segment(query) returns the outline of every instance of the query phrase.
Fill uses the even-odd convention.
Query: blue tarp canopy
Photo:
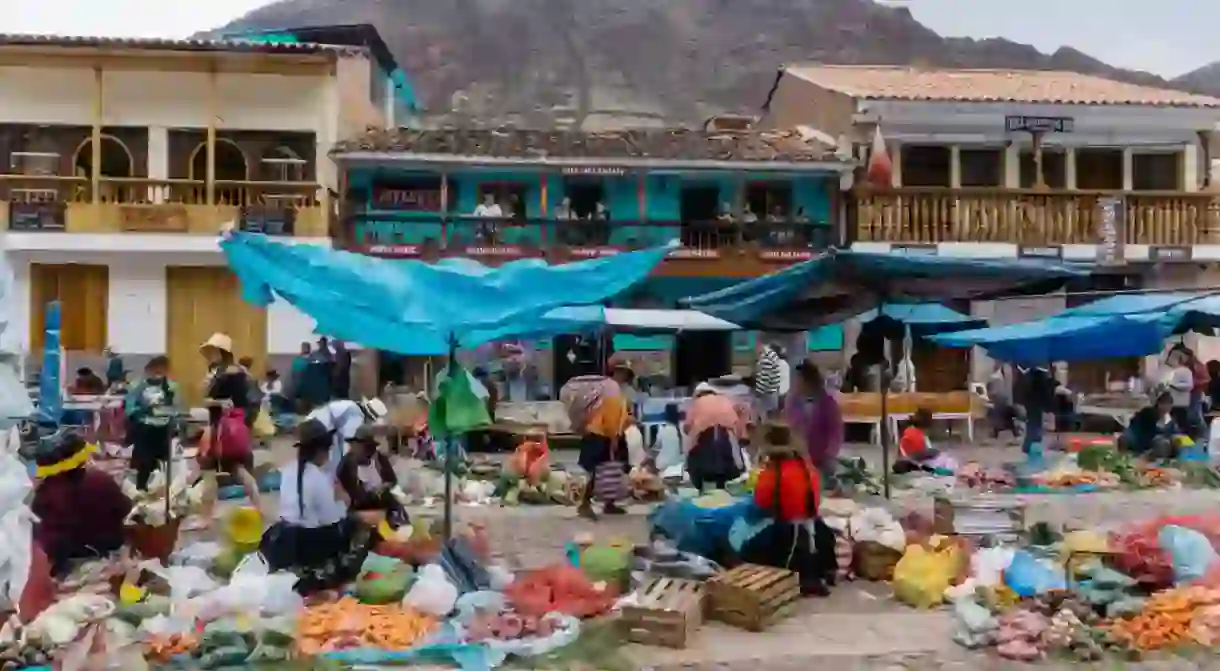
[[[1060,312],[1060,316],[1104,316],[1150,314],[1165,314],[1174,319],[1174,332],[1201,331],[1208,332],[1220,326],[1220,295],[1216,292],[1166,292],[1158,293],[1117,295],[1104,298]]]
[[[831,250],[803,263],[711,293],[687,298],[683,302],[686,306],[750,328],[774,331],[798,331],[841,322],[884,304],[921,303],[942,300],[993,298],[1013,293],[1046,293],[1059,289],[1069,279],[1089,276],[1088,269],[1062,264],[1031,260],[976,259]]]
[[[938,303],[902,304],[892,304],[888,303],[881,308],[868,311],[859,316],[860,320],[866,323],[878,318],[888,319],[910,328],[912,335],[920,337],[941,333],[981,328],[987,325],[986,320],[966,315]]]
[[[1041,320],[932,336],[931,340],[939,345],[956,348],[982,346],[993,359],[1029,366],[1059,361],[1082,361],[1129,356],[1143,356],[1160,350],[1166,337],[1172,334],[1173,325],[1160,314],[1145,313],[1125,316],[1053,316]]]
[[[603,258],[552,266],[539,259],[520,260],[492,268],[468,259],[446,259],[433,264],[417,260],[388,260],[312,245],[284,243],[256,234],[232,232],[220,243],[229,265],[240,281],[245,300],[264,307],[277,295],[316,321],[318,333],[402,354],[425,353],[454,336],[461,347],[536,331],[541,318],[556,307],[596,305],[643,280],[668,252],[670,245]]]

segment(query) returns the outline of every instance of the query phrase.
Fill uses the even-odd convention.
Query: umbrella
[[[867,311],[858,317],[861,322],[867,323],[879,319],[897,326],[917,337],[923,337],[939,333],[979,328],[987,325],[986,320],[961,313],[938,303],[904,304],[892,304],[888,303],[880,308]]]
[[[468,259],[448,259],[432,264],[417,260],[386,260],[317,246],[286,244],[261,235],[227,231],[220,244],[229,266],[240,280],[244,299],[263,307],[279,296],[316,321],[318,332],[398,353],[408,353],[425,338],[443,337],[447,341],[450,373],[459,371],[455,352],[462,341],[473,343],[535,331],[538,320],[557,307],[597,304],[641,282],[670,251],[671,245],[556,266],[535,258],[489,267]],[[472,392],[468,374],[449,374],[429,415],[443,420],[434,433],[453,437],[489,420],[485,407]],[[445,449],[445,534],[452,530],[452,478],[454,449]]]
[[[831,250],[801,264],[712,293],[684,299],[685,306],[752,328],[775,331],[802,330],[830,323],[836,323],[891,303],[921,303],[939,300],[987,299],[1017,292],[1044,293],[1060,289],[1067,280],[1088,275],[1087,269],[1037,260],[978,259]],[[890,438],[882,421],[882,438],[885,491],[888,497]],[[884,420],[888,413],[888,385],[881,385],[881,410]]]
[[[1160,350],[1165,338],[1173,332],[1175,320],[1166,314],[1145,313],[1113,316],[1057,315],[1034,321],[932,336],[931,340],[939,345],[952,348],[983,347],[993,359],[1027,366],[1043,365],[1055,361],[1081,361],[1128,356],[1143,356]]]

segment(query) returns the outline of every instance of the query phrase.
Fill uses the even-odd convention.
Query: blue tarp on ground
[[[1024,365],[1039,365],[1057,361],[1082,361],[1129,356],[1142,356],[1160,351],[1165,338],[1172,334],[1175,321],[1162,314],[1145,314],[1106,316],[1054,316],[1041,320],[932,336],[930,340],[942,346],[957,348],[982,346],[993,359]]]
[[[839,323],[883,304],[921,303],[959,299],[983,299],[1018,291],[1045,293],[1059,289],[1067,279],[1089,276],[1088,268],[1031,260],[976,259],[931,256],[909,256],[840,250],[832,250],[803,263],[708,294],[686,298],[683,305],[749,328],[777,331],[800,331],[827,324]]]
[[[430,353],[452,333],[464,347],[537,330],[539,319],[554,307],[598,304],[640,282],[669,252],[668,246],[555,266],[538,259],[519,260],[492,268],[468,259],[446,259],[434,264],[416,260],[387,260],[315,246],[284,243],[256,234],[233,232],[220,243],[230,266],[241,282],[244,299],[263,307],[279,296],[316,321],[318,333],[401,354]]]

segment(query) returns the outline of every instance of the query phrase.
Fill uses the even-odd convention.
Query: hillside
[[[625,124],[694,123],[718,112],[754,112],[764,100],[778,66],[787,62],[810,61],[851,64],[922,64],[953,67],[1067,69],[1162,87],[1170,84],[1150,74],[1117,69],[1068,47],[1047,55],[1028,45],[997,39],[944,38],[916,21],[906,9],[879,6],[868,0],[446,0],[282,0],[234,21],[219,31],[365,22],[375,24],[413,80],[420,98],[434,121],[458,113],[489,123],[512,121],[533,127],[574,120],[588,128]],[[1220,89],[1220,75],[1188,81],[1192,88]]]

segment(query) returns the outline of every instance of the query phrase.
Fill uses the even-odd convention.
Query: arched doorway
[[[240,182],[249,180],[249,165],[244,151],[234,142],[226,138],[217,138],[215,146],[215,181],[220,182]],[[207,159],[206,142],[202,142],[194,149],[190,158],[190,180],[205,180],[207,175]],[[219,184],[215,190],[217,204],[243,205],[242,188],[237,185]]]
[[[100,150],[99,175],[104,178],[129,178],[134,176],[134,158],[128,147],[120,140],[112,135],[102,134],[100,138]],[[93,155],[91,138],[86,138],[77,147],[73,155],[73,170],[75,176],[87,179],[92,176]],[[131,185],[113,184],[102,183],[99,198],[102,202],[131,202],[136,194]],[[86,188],[82,186],[76,189],[79,199],[88,192]]]

